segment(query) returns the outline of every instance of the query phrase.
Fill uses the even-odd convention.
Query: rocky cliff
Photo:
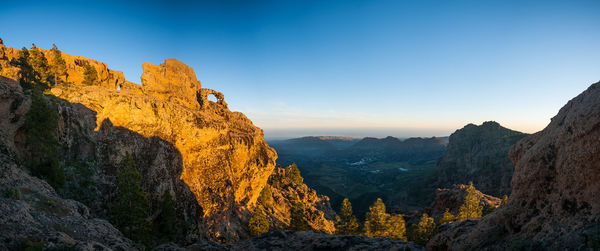
[[[93,217],[88,207],[79,202],[61,198],[51,186],[43,180],[31,176],[21,165],[15,144],[14,139],[24,122],[25,116],[30,109],[31,101],[29,97],[25,95],[17,82],[4,78],[0,78],[0,147],[0,230],[0,250],[20,250],[37,245],[47,248],[81,250],[117,249],[128,250],[137,248],[132,242],[126,238],[106,220]]]
[[[424,210],[430,215],[437,219],[444,213],[447,207],[452,215],[457,215],[460,207],[464,202],[464,200],[468,186],[463,184],[454,185],[450,188],[439,188],[435,190],[436,197],[432,204]],[[484,209],[484,211],[491,210],[495,209],[499,207],[501,203],[501,199],[483,193],[478,190],[475,190],[475,196],[479,199],[480,203],[479,203]]]
[[[446,152],[442,158],[437,163],[433,179],[436,186],[446,188],[456,184],[465,184],[472,181],[476,187],[484,193],[499,197],[506,194],[510,194],[510,184],[514,167],[509,157],[508,153],[511,146],[527,135],[522,133],[505,128],[495,122],[485,122],[479,126],[473,124],[469,124],[453,133],[450,137]]]
[[[68,69],[60,84],[56,84],[47,92],[58,112],[58,125],[55,133],[60,145],[59,154],[60,162],[66,166],[71,162],[83,163],[93,169],[93,179],[96,186],[90,194],[94,199],[88,202],[92,215],[107,218],[108,205],[115,196],[115,178],[127,153],[131,154],[142,177],[142,184],[151,204],[153,219],[159,212],[160,197],[166,190],[176,200],[175,209],[177,213],[176,229],[179,243],[190,243],[200,240],[234,241],[247,236],[246,224],[256,205],[257,198],[273,172],[277,154],[264,140],[262,131],[241,113],[229,111],[222,94],[213,90],[201,88],[201,83],[197,80],[193,69],[174,59],[168,59],[160,66],[145,62],[141,86],[126,81],[120,72],[108,69],[105,64],[89,59],[62,53]],[[18,56],[18,50],[0,45],[0,75],[15,80],[19,78],[19,68],[12,63]],[[22,146],[23,130],[14,126],[14,136],[1,137],[6,146],[15,145],[16,152],[27,150]],[[93,65],[97,70],[98,79],[93,85],[82,85],[85,64]],[[23,115],[12,102],[3,104],[12,114],[0,114],[9,120]],[[328,226],[331,222],[322,217],[315,217],[314,225]],[[216,102],[208,101],[209,94],[217,98]],[[49,51],[40,49],[45,56],[50,59]],[[310,193],[299,188],[299,193]],[[318,201],[328,200],[325,196]]]
[[[511,248],[517,250],[568,250],[592,250],[600,246],[600,179],[600,83],[595,83],[584,92],[567,103],[543,130],[519,141],[510,151],[510,156],[515,165],[515,170],[512,181],[512,193],[507,203],[495,212],[477,221],[449,224],[437,235],[432,238],[427,247],[433,250],[505,250]]]

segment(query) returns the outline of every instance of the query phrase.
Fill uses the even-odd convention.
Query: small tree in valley
[[[397,214],[389,217],[387,225],[388,225],[388,228],[386,232],[385,237],[388,237],[394,239],[401,239],[405,241],[407,240],[406,237],[406,230],[405,221],[401,214]]]
[[[336,221],[335,226],[336,230],[336,234],[345,235],[352,235],[357,233],[359,225],[356,218],[353,214],[353,210],[350,201],[346,198],[342,201],[342,205],[340,210],[340,214]]]

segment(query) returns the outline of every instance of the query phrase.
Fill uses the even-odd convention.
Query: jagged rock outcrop
[[[450,137],[448,146],[444,155],[437,163],[433,182],[436,187],[449,187],[454,184],[465,184],[472,181],[476,187],[484,193],[499,197],[506,194],[510,194],[510,184],[514,167],[509,157],[508,153],[511,146],[527,135],[525,134],[505,128],[493,121],[488,121],[479,126],[473,124],[469,124],[453,133]]]
[[[83,204],[73,200],[62,199],[51,186],[43,180],[30,176],[24,169],[20,163],[14,141],[17,132],[23,124],[31,102],[16,81],[0,78],[0,214],[0,250],[18,250],[23,249],[35,242],[40,242],[47,248],[73,248],[73,250],[109,249],[135,250],[136,246],[126,238],[106,220],[92,217],[88,208]]]
[[[430,215],[435,217],[436,219],[444,213],[447,207],[453,215],[457,215],[460,206],[464,203],[464,199],[466,194],[466,190],[469,185],[460,184],[458,185],[454,185],[450,188],[438,188],[435,192],[436,196],[433,202],[425,211]],[[475,196],[480,199],[480,204],[483,208],[488,210],[498,208],[501,203],[501,199],[493,196],[489,195],[483,193],[478,190],[475,190]]]
[[[234,241],[247,236],[247,223],[256,206],[256,200],[274,170],[277,153],[264,141],[263,132],[241,113],[229,111],[221,93],[207,89],[202,89],[192,69],[174,59],[157,66],[148,63],[144,64],[143,87],[121,79],[122,73],[105,68],[106,64],[63,53],[63,57],[67,63],[69,76],[48,90],[58,111],[58,124],[56,136],[61,146],[59,150],[61,163],[86,163],[94,169],[94,180],[97,184],[97,191],[93,191],[94,200],[89,203],[92,215],[108,218],[108,206],[115,197],[115,180],[126,154],[131,154],[142,177],[142,184],[150,202],[152,219],[156,217],[163,192],[168,191],[175,200],[177,242],[187,244],[202,240]],[[6,77],[19,77],[19,69],[9,63],[18,56],[18,50],[0,45],[0,50],[4,56],[0,60],[0,65],[5,66],[0,73]],[[96,65],[100,81],[92,85],[82,85],[76,76],[83,76],[84,69],[80,64]],[[314,216],[314,225],[326,230],[328,222],[325,218]],[[11,112],[6,119],[23,113],[8,107],[0,107]],[[299,187],[295,193],[310,194],[308,188]],[[217,102],[208,101],[208,95],[216,95]],[[321,206],[307,205],[310,210]],[[16,147],[22,151],[27,149]]]
[[[167,244],[157,247],[155,251],[180,250],[379,250],[407,251],[414,251],[425,249],[417,245],[399,240],[394,240],[386,238],[371,238],[364,236],[355,236],[333,235],[309,231],[301,231],[297,232],[285,231],[272,231],[261,236],[253,238],[240,242],[232,244],[225,244],[213,242],[208,242],[198,243],[182,248],[172,244]]]
[[[270,206],[259,205],[262,211],[267,213],[271,226],[277,229],[289,229],[291,208],[294,201],[300,202],[305,206],[306,212],[305,218],[312,229],[332,234],[335,230],[334,222],[336,214],[330,206],[329,197],[322,195],[318,195],[315,190],[310,188],[303,183],[297,184],[288,178],[291,167],[285,168],[276,168],[269,180],[269,186],[272,198],[272,202]]]
[[[519,141],[510,151],[511,158],[515,164],[515,171],[512,182],[512,193],[507,203],[496,211],[478,221],[461,224],[451,224],[431,239],[427,246],[431,250],[493,250],[520,249],[563,250],[567,249],[580,250],[592,250],[599,247],[600,237],[598,230],[600,221],[600,83],[595,83],[582,93],[567,103],[543,130]]]

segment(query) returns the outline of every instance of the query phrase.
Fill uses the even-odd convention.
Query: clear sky
[[[542,129],[566,102],[600,79],[600,1],[399,1],[218,1],[190,2],[181,1],[98,2],[88,1],[7,1],[0,5],[0,35],[6,46],[19,47],[35,44],[48,49],[55,42],[62,51],[107,62],[110,68],[123,71],[128,80],[139,83],[143,62],[161,63],[164,58],[176,58],[193,67],[203,86],[223,92],[231,109],[243,112],[271,138],[310,135],[381,136],[445,136],[467,124],[494,120],[509,128],[531,133]]]

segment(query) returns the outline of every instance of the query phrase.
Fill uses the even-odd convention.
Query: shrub
[[[272,201],[273,201],[271,189],[269,184],[266,184],[264,188],[262,189],[258,199],[258,203],[262,205],[266,208],[271,208],[272,206]]]
[[[86,85],[92,85],[97,81],[98,77],[97,73],[96,68],[88,63],[87,62],[84,66],[85,69],[84,74],[84,79],[82,83]]]
[[[10,188],[6,190],[5,190],[3,194],[3,197],[8,199],[19,200],[21,199],[21,195],[20,190],[19,190],[15,188]]]
[[[439,223],[443,225],[446,224],[451,223],[455,221],[455,216],[450,213],[448,208],[446,208],[446,210],[442,216]]]
[[[472,182],[470,182],[466,190],[466,195],[465,195],[463,204],[460,206],[459,211],[457,216],[457,220],[461,221],[471,219],[481,218],[482,216],[483,207],[479,204],[480,200],[476,195],[475,188]]]
[[[162,195],[161,201],[159,206],[160,212],[154,222],[154,226],[156,239],[160,239],[164,242],[173,240],[175,236],[176,211],[175,210],[175,202],[169,191],[165,190]]]
[[[297,201],[292,201],[292,207],[290,211],[290,229],[295,231],[299,231],[310,230],[311,228],[306,219],[305,220],[306,209],[305,211],[305,206],[301,201],[295,200]]]
[[[267,218],[264,213],[260,210],[256,210],[252,217],[251,218],[248,225],[250,233],[252,237],[258,236],[269,231],[269,222]]]

